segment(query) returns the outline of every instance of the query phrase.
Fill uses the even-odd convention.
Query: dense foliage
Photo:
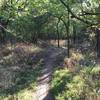
[[[82,69],[77,73],[72,73],[68,70],[67,69],[59,70],[55,71],[53,76],[52,83],[52,92],[54,93],[56,100],[98,100],[99,92],[100,82],[99,77],[100,79],[99,75],[100,77],[100,67],[98,66],[94,67],[85,67]]]

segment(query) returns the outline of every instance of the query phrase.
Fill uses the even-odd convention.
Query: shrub
[[[22,69],[24,70],[18,73],[16,73],[16,78],[15,76],[13,80],[14,84],[12,86],[7,89],[3,91],[0,91],[0,100],[14,100],[18,98],[18,100],[32,100],[32,95],[33,91],[37,90],[36,89],[37,83],[37,77],[39,77],[41,69],[42,69],[42,66],[43,64],[41,59],[34,68],[33,70],[32,68],[30,69],[26,68],[28,69]]]
[[[59,70],[55,71],[53,76],[52,83],[52,90],[54,94],[56,100],[97,100],[99,93],[100,83],[99,78],[100,80],[100,67],[85,67],[77,73],[72,73],[65,69],[61,70]]]
[[[52,83],[52,84],[53,91],[52,91],[55,95],[59,95],[58,94],[63,92],[65,89],[66,82],[69,82],[71,78],[71,74],[70,74],[69,70],[59,70],[55,71],[55,72],[53,76]]]

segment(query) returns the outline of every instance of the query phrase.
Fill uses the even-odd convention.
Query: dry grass
[[[28,59],[30,59],[31,54],[34,54],[41,51],[42,49],[31,44],[30,45],[28,44],[22,43],[18,43],[14,46],[16,47],[11,47],[10,43],[9,45],[8,43],[7,45],[2,47],[1,49],[0,47],[0,90],[2,90],[6,89],[10,87],[14,84],[13,81],[13,79],[16,75],[16,73],[21,71],[26,68],[30,68],[32,66],[27,65],[28,61],[27,63]]]

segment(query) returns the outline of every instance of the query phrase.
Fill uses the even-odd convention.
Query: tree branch
[[[5,28],[5,27],[0,24],[0,29],[1,27],[4,31],[8,32],[12,32],[8,30]]]
[[[99,11],[98,13],[96,12],[97,13],[85,12],[81,14],[77,14],[80,16],[89,15],[100,15]]]
[[[74,14],[70,8],[69,5],[68,5],[62,0],[59,1],[67,8],[67,9],[70,13],[72,17],[77,19],[87,24],[93,25],[92,24],[92,22],[85,20]]]

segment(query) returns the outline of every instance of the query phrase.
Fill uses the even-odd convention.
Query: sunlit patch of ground
[[[19,92],[14,95],[13,94],[14,97],[11,96],[13,95],[9,95],[9,96],[4,98],[4,100],[12,99],[15,98],[19,100],[33,100],[33,91],[31,90],[26,89],[19,91]]]

